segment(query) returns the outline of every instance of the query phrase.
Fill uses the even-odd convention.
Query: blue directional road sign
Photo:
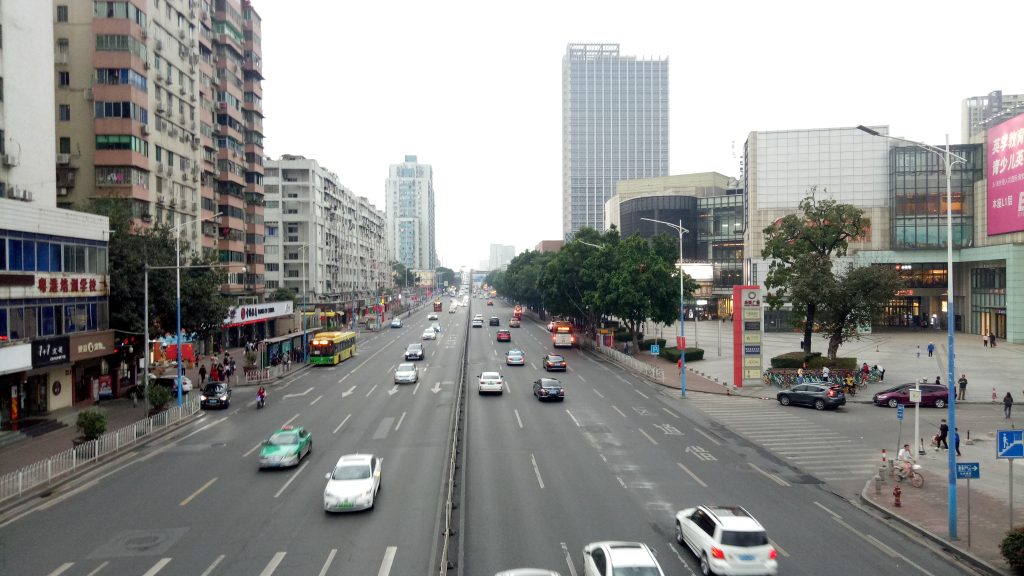
[[[656,344],[652,344],[650,347],[650,353],[652,356],[656,356],[660,354],[660,345]]]
[[[978,462],[962,463],[958,462],[956,465],[956,469],[957,479],[980,479],[980,466]]]
[[[997,458],[1010,459],[1024,458],[1024,429],[1013,429],[1009,430],[997,430],[996,453]]]
[[[897,409],[897,419],[901,422],[904,418],[905,410],[905,406],[902,404],[898,404]]]

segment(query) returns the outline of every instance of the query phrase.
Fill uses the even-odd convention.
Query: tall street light
[[[307,259],[302,261],[303,269],[303,304],[302,308],[303,342],[303,365],[308,364],[308,346],[307,325],[306,320],[307,316],[306,312],[307,302],[307,284],[308,268],[307,264],[308,256],[308,250],[311,245],[315,246],[314,242],[307,242],[299,247],[300,255],[302,250],[306,250]]]
[[[659,220],[647,218],[640,218],[643,220],[668,226],[676,230],[678,234],[679,242],[679,260],[680,264],[679,268],[680,290],[680,333],[682,349],[680,351],[680,374],[681,396],[686,397],[685,343],[684,320],[684,283],[682,263],[683,263],[683,234],[690,232],[682,224],[681,220],[676,224]]]
[[[951,169],[956,163],[967,164],[967,159],[951,152],[949,148],[949,138],[947,133],[944,149],[927,144],[882,134],[860,124],[857,129],[871,135],[901,142],[933,152],[943,161],[946,175],[947,257],[947,293],[946,298],[948,341],[948,350],[947,401],[948,413],[947,417],[949,429],[955,431],[955,403],[956,399],[955,386],[954,322],[953,303],[954,298],[953,277],[952,206],[951,181]],[[948,517],[948,538],[957,539],[956,455],[954,450],[948,450],[948,493],[947,497]]]
[[[181,406],[183,401],[182,394],[182,339],[181,316],[180,275],[181,264],[180,263],[180,238],[182,229],[189,224],[200,223],[220,217],[223,212],[217,212],[211,216],[203,218],[192,219],[175,226],[170,229],[175,235],[176,263],[176,302],[177,332],[176,336],[177,346],[177,400],[178,406]]]

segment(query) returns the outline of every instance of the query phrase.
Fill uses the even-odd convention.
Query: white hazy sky
[[[948,132],[952,143],[960,143],[961,99],[1000,90],[1013,95],[1024,90],[1020,25],[1024,22],[1024,3],[1016,0],[846,2],[643,0],[625,2],[561,0],[508,2],[454,1],[252,0],[262,20],[266,153],[274,158],[286,153],[314,158],[339,175],[342,183],[383,210],[388,166],[411,154],[434,169],[438,250],[443,266],[472,268],[488,258],[490,243],[513,244],[517,253],[561,236],[561,59],[569,42],[619,43],[621,55],[670,58],[670,174],[711,171],[738,177],[744,141],[750,131],[888,124],[892,134],[940,145]]]

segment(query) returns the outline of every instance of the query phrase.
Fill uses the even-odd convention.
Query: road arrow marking
[[[441,386],[440,382],[435,382],[434,386],[430,390],[435,394],[436,394],[441,391]]]
[[[393,386],[393,388],[388,391],[389,396],[393,396],[394,394],[398,392],[398,386],[397,384]]]
[[[315,389],[311,387],[305,391],[301,393],[287,394],[283,397],[285,398],[298,397],[307,395],[309,393]]]
[[[342,397],[344,398],[352,394],[358,387],[357,385],[353,385],[346,391],[342,393]]]

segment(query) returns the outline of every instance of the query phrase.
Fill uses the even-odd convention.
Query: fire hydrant
[[[898,483],[894,488],[892,492],[895,500],[894,507],[901,507],[901,497],[902,491]]]

